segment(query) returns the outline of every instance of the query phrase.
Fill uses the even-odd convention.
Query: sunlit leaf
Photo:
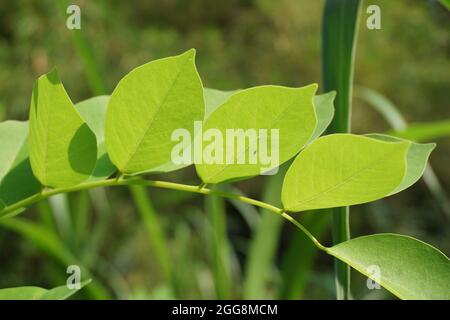
[[[345,262],[361,273],[375,280],[386,289],[402,299],[450,299],[450,261],[442,252],[423,242],[407,236],[392,234],[376,234],[356,238],[339,244],[327,249],[328,253]]]
[[[212,139],[212,142],[205,142],[203,149],[202,161],[196,163],[197,172],[202,180],[207,183],[217,183],[238,178],[249,177],[267,172],[290,159],[301,149],[312,135],[316,127],[317,122],[314,110],[313,98],[318,86],[314,84],[300,88],[290,88],[278,86],[264,86],[247,89],[234,94],[210,116],[203,126],[204,133],[211,129],[223,139]],[[266,130],[267,138],[267,152],[270,162],[264,163],[260,159],[261,145],[260,130]],[[227,132],[233,128],[235,133],[240,130],[246,135],[244,144],[239,144],[239,140],[235,137],[227,137]],[[212,161],[203,156],[209,154],[205,151],[214,144],[218,146],[216,150],[222,150],[220,157],[215,150],[211,152],[212,156],[217,158]],[[225,146],[234,144],[235,151],[230,160],[226,159],[229,155],[229,151]],[[273,141],[272,130],[278,130],[278,148]],[[255,159],[253,163],[249,160],[252,155]],[[254,138],[249,138],[252,131]],[[278,159],[272,163],[278,155]]]
[[[97,152],[95,135],[77,112],[58,77],[56,69],[49,73],[40,77],[35,84],[31,101],[30,113],[29,151],[31,164],[34,174],[43,185],[53,187],[64,187],[78,184],[87,179],[93,171],[96,161]]]
[[[204,88],[205,109],[205,113],[204,118],[205,120],[209,118],[209,117],[215,110],[229,99],[233,94],[238,92],[240,90],[228,91],[224,91],[208,88]]]
[[[28,287],[20,287],[0,289],[0,300],[64,300],[68,298],[80,290],[92,280],[87,280],[80,283],[79,289],[75,288],[70,290],[66,285],[61,286],[51,289],[46,289],[38,287],[26,286]]]
[[[314,106],[316,114],[317,122],[316,127],[313,134],[309,140],[310,143],[315,139],[322,135],[323,132],[325,131],[332,120],[334,115],[334,100],[336,96],[336,92],[332,91],[324,94],[318,95],[314,97]]]
[[[97,142],[97,160],[95,168],[91,175],[90,180],[98,180],[107,178],[113,174],[117,170],[110,160],[106,149],[104,135],[104,130],[106,113],[109,100],[109,96],[97,96],[78,103],[75,106],[83,119],[95,134]]]
[[[397,193],[409,187],[419,180],[425,170],[426,165],[429,157],[431,153],[436,146],[435,143],[422,144],[416,143],[411,142],[410,148],[408,150],[406,162],[407,168],[406,173],[402,181],[398,187],[390,193],[393,194]],[[378,134],[369,134],[366,136],[378,139],[383,141],[398,142],[405,141],[405,140],[398,138],[390,136]]]
[[[407,168],[405,159],[411,143],[406,141],[396,142],[387,142],[367,137],[348,134],[334,134],[322,137],[314,141],[299,154],[286,174],[282,190],[282,201],[285,209],[289,211],[301,211],[311,209],[345,206],[363,203],[376,200],[391,194],[403,181]]]
[[[183,166],[172,162],[171,153],[173,147],[177,144],[171,140],[174,129],[187,129],[192,135],[194,130],[194,121],[203,121],[204,112],[203,87],[195,66],[195,50],[190,50],[178,56],[152,61],[133,70],[121,80],[110,97],[106,118],[105,136],[108,153],[112,161],[122,173],[131,174],[154,171],[171,171]]]
[[[10,121],[0,123],[0,148],[1,152],[0,157],[0,199],[4,206],[10,205],[16,202],[24,199],[40,191],[41,186],[34,176],[30,165],[27,148],[28,122]]]

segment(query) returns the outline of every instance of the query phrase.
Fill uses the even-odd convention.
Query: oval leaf
[[[171,152],[176,142],[171,142],[171,137],[174,130],[179,128],[187,129],[192,135],[195,121],[202,121],[204,113],[203,88],[200,78],[195,67],[195,50],[192,49],[178,56],[156,60],[134,69],[120,81],[111,96],[106,117],[105,139],[108,153],[112,161],[122,173],[131,174],[147,172],[167,172],[183,167],[171,161]]]
[[[367,137],[348,134],[334,134],[322,137],[314,141],[299,154],[287,172],[282,189],[282,201],[285,209],[294,212],[312,209],[345,206],[373,201],[389,195],[401,184],[406,172],[406,156],[411,143],[406,141],[396,142],[387,142]]]
[[[222,139],[214,139],[209,143],[205,143],[201,149],[204,153],[209,148],[215,145],[212,149],[221,150],[222,156],[209,163],[204,159],[196,162],[196,171],[204,183],[217,183],[238,178],[249,177],[261,174],[277,167],[291,158],[303,147],[313,133],[317,123],[313,103],[313,98],[318,86],[314,84],[300,88],[292,88],[277,86],[266,86],[256,87],[240,91],[233,95],[206,120],[202,128],[204,133],[210,129],[214,130]],[[262,163],[259,156],[261,143],[259,136],[260,130],[267,130],[267,156],[274,159],[274,155],[270,153],[271,147],[271,129],[278,130],[278,148],[273,148],[278,156],[276,163]],[[245,137],[245,142],[240,144],[235,137],[226,137],[229,129],[240,130],[248,134],[252,130],[256,138],[252,139]],[[225,146],[235,144],[235,151],[230,160],[226,159],[229,155]],[[252,164],[250,160],[251,149],[254,153],[256,160]],[[239,157],[246,161],[238,161]],[[215,158],[216,152],[211,153]]]
[[[43,185],[51,187],[66,187],[76,185],[87,179],[93,170],[96,162],[97,149],[95,136],[76,110],[65,90],[55,70],[39,78],[35,85],[32,96],[30,110],[29,152],[31,164],[34,174]]]
[[[392,234],[378,234],[365,236],[349,240],[327,249],[327,252],[351,266],[358,271],[374,280],[401,299],[450,299],[450,261],[444,254],[435,248],[421,241],[407,236]],[[374,274],[374,268],[379,271],[378,278]]]

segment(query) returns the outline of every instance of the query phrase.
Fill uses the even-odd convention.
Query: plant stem
[[[110,179],[83,183],[72,187],[49,189],[44,190],[40,193],[27,198],[3,209],[0,214],[0,218],[37,202],[58,194],[67,193],[101,187],[124,186],[130,186],[137,185],[182,191],[206,195],[212,195],[238,200],[268,210],[277,214],[289,221],[306,234],[319,250],[326,251],[327,248],[320,243],[306,228],[282,209],[273,205],[254,199],[247,197],[218,190],[213,190],[206,188],[199,189],[197,185],[189,185],[163,181],[145,180],[138,178],[132,178],[120,180],[114,179]]]
[[[327,0],[325,6],[323,18],[322,35],[322,48],[323,82],[325,91],[337,90],[337,97],[335,103],[335,115],[333,120],[328,129],[328,133],[344,133],[350,131],[351,102],[352,93],[353,71],[356,38],[359,16],[360,0]],[[350,236],[349,223],[349,207],[332,208],[333,223],[332,230],[334,245],[349,240]],[[336,259],[335,262],[335,274],[337,299],[346,300],[350,298],[350,267],[346,264]]]

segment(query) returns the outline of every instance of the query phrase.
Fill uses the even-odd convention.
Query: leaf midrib
[[[307,199],[298,202],[293,205],[292,207],[300,206],[315,200],[323,195],[331,192],[345,184],[368,169],[371,168],[374,163],[379,163],[379,161],[387,156],[390,152],[385,152],[379,157],[372,161],[367,165],[356,171],[348,177],[346,178],[342,181],[335,185],[330,187]],[[402,180],[405,175],[406,173],[406,166],[405,166],[403,175]],[[402,179],[400,182],[401,183]]]
[[[287,111],[296,102],[294,102],[282,110],[277,117],[270,125],[267,129],[270,130],[276,125]],[[229,167],[233,165],[234,164],[225,164],[223,168],[220,171],[213,175],[208,178],[207,180],[209,180],[213,179],[218,176]],[[313,101],[314,97],[314,93],[312,96],[312,105],[313,113],[315,116],[314,103]],[[247,150],[248,152],[250,146],[246,146],[246,147],[243,153],[247,153]],[[257,107],[256,110],[256,114],[257,116],[259,110]],[[317,125],[317,115],[315,119],[316,121],[316,127]],[[237,156],[242,153],[240,153],[236,154],[236,158]],[[228,99],[224,104],[230,101]],[[283,164],[280,161],[279,165]],[[256,121],[256,115],[255,117],[255,123]],[[314,130],[311,134],[311,136],[314,132]]]
[[[167,98],[173,87],[178,80],[180,76],[181,73],[186,66],[187,62],[191,59],[188,57],[180,68],[169,87],[161,102],[153,113],[152,117],[149,119],[144,133],[139,139],[135,146],[133,151],[125,162],[122,170],[125,172],[128,165],[131,161],[134,156],[137,152],[140,146],[147,135],[152,126],[157,114],[158,114],[163,105],[164,105]]]

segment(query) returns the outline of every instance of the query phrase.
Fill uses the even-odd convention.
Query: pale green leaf
[[[83,119],[95,134],[97,142],[97,160],[95,168],[89,180],[99,180],[107,178],[113,174],[117,170],[110,160],[106,148],[104,136],[104,132],[106,113],[109,100],[109,96],[97,96],[78,103],[75,106]]]
[[[10,205],[16,202],[24,199],[38,192],[41,188],[41,186],[34,176],[30,165],[27,148],[28,122],[10,121],[0,123],[0,150],[2,150],[0,157],[0,198],[4,206]]]
[[[313,209],[346,206],[373,201],[386,196],[393,192],[402,182],[406,172],[406,156],[411,143],[406,141],[398,142],[387,142],[367,137],[348,134],[335,134],[322,137],[314,141],[299,154],[286,174],[282,190],[282,201],[285,209],[293,212]]]
[[[277,86],[263,86],[246,89],[234,94],[210,116],[203,126],[203,132],[213,129],[222,136],[221,142],[214,138],[212,142],[205,142],[202,149],[204,153],[211,146],[217,146],[216,150],[222,149],[222,157],[218,156],[214,163],[207,163],[204,158],[196,163],[196,170],[202,180],[206,183],[217,183],[238,178],[249,177],[267,172],[290,159],[301,149],[312,135],[317,124],[313,103],[313,98],[318,86],[314,84],[300,88],[292,88]],[[238,139],[231,137],[234,141],[228,141],[226,132],[231,129],[240,129],[247,133],[250,129],[257,134],[261,128],[267,130],[268,142],[268,155],[275,159],[271,153],[272,129],[278,130],[279,138],[279,148],[273,148],[279,158],[277,163],[262,163],[259,155],[260,139],[245,139],[245,145],[239,144]],[[235,145],[235,151],[231,161],[226,161],[227,151],[225,146],[230,143]],[[256,161],[250,162],[250,150],[256,151]],[[239,158],[244,158],[244,163],[238,163]],[[214,157],[216,154],[213,150],[211,153]]]
[[[55,70],[39,78],[35,85],[31,101],[30,113],[29,151],[31,164],[34,174],[43,185],[51,187],[64,187],[76,185],[87,179],[93,171],[96,161],[97,152],[95,135],[77,112],[58,77],[56,70]]]
[[[30,286],[0,289],[0,300],[64,300],[68,298],[74,294],[88,284],[92,280],[87,280],[80,283],[80,289],[70,289],[65,285],[61,286],[51,289],[46,289],[38,287],[34,287]]]
[[[392,234],[376,234],[352,239],[326,249],[327,252],[351,266],[358,271],[374,280],[378,280],[378,283],[401,299],[450,299],[450,261],[444,254],[435,248],[421,241],[407,236]],[[377,279],[376,271],[380,272]]]
[[[399,192],[409,187],[419,180],[423,174],[425,170],[428,159],[431,153],[436,146],[435,143],[422,144],[416,143],[411,142],[411,145],[408,151],[406,161],[407,168],[406,173],[402,181],[398,187],[389,194],[394,194]],[[399,138],[380,134],[368,134],[367,136],[381,140],[386,141],[397,142],[406,141]]]
[[[228,91],[224,91],[208,88],[204,88],[205,111],[204,120],[208,119],[211,114],[220,106],[228,100],[231,96],[239,91],[240,90]]]
[[[334,100],[336,96],[336,92],[332,91],[327,93],[314,96],[314,104],[316,115],[317,120],[317,124],[313,134],[309,140],[310,143],[317,138],[322,135],[322,134],[327,128],[331,122],[333,118],[334,114]]]
[[[186,166],[172,163],[171,152],[177,142],[171,141],[172,134],[175,129],[187,129],[192,136],[194,129],[194,121],[203,121],[204,112],[203,87],[195,66],[195,50],[190,50],[178,56],[152,61],[133,70],[121,80],[110,97],[106,118],[105,136],[108,153],[112,161],[122,173],[131,174],[146,172],[163,172],[170,171]]]
[[[0,182],[3,178],[11,168],[16,159],[18,153],[19,153],[27,138],[28,132],[28,126],[26,122],[12,121],[7,121],[0,123],[0,151],[1,149],[0,158]]]

